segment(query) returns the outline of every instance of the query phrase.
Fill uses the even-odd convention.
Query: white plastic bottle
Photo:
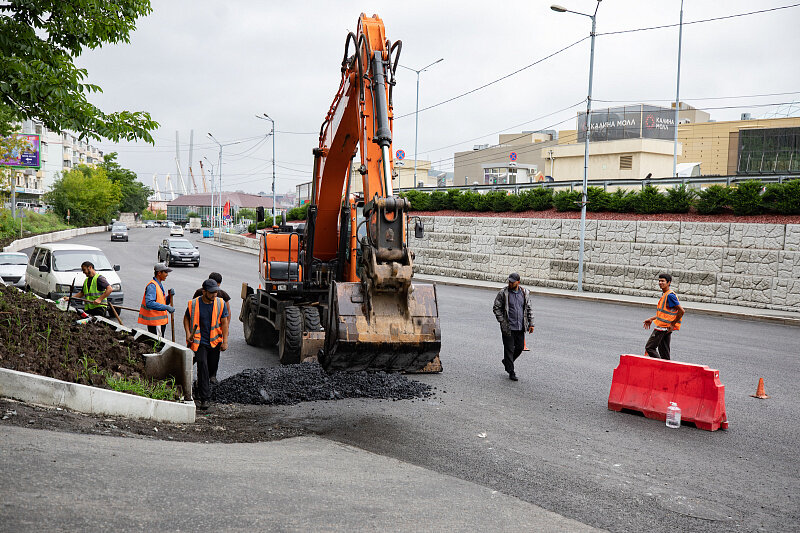
[[[667,410],[666,419],[666,426],[670,428],[679,428],[681,424],[681,411],[675,402],[670,402],[670,405]]]

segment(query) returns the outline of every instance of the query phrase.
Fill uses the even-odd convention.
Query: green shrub
[[[761,182],[756,180],[750,180],[739,184],[736,187],[729,190],[729,204],[735,215],[740,216],[763,214],[762,195],[761,197],[762,187]]]
[[[462,191],[459,189],[451,189],[447,191],[447,209],[456,209],[456,202],[458,198],[462,195]]]
[[[622,189],[618,189],[613,193],[608,196],[608,210],[614,212],[633,212],[638,198],[638,193],[635,191],[629,191]]]
[[[429,201],[430,197],[429,194],[420,191],[414,190],[410,190],[400,196],[408,199],[411,205],[411,211],[424,211],[428,210],[429,206]]]
[[[563,212],[564,211],[577,211],[581,210],[580,201],[581,203],[582,195],[579,191],[571,191],[563,190],[553,194],[553,204],[557,211]]]
[[[433,211],[437,211],[450,208],[448,206],[448,196],[446,192],[442,191],[435,191],[429,195],[429,201],[428,210]]]
[[[605,211],[609,210],[610,196],[602,187],[587,187],[587,210],[595,212]]]
[[[768,184],[762,198],[765,208],[774,213],[786,215],[796,215],[800,214],[800,180],[797,179],[781,183]]]
[[[667,190],[666,205],[666,211],[672,213],[687,213],[693,204],[696,193],[684,184],[680,185],[677,185]]]
[[[512,206],[511,197],[507,191],[499,190],[501,191],[493,191],[486,194],[485,204],[488,209],[494,212],[505,212],[510,211]]]
[[[468,191],[463,191],[463,193],[454,198],[454,208],[463,211],[476,211],[476,199],[481,196],[481,195],[473,191],[466,190]]]
[[[723,212],[728,204],[729,189],[720,185],[713,185],[698,192],[698,200],[696,205],[698,213],[703,214],[717,214]]]
[[[491,198],[490,193],[485,194],[477,193],[474,198],[474,202],[475,210],[485,212],[491,210]]]
[[[540,211],[549,209],[553,207],[553,189],[543,187],[539,187],[534,189],[526,191],[528,194],[528,208],[533,210]]]
[[[305,220],[307,216],[308,207],[311,203],[305,203],[307,204],[290,209],[287,214],[287,219],[291,221],[301,220]]]
[[[272,217],[270,216],[265,219],[267,220],[257,223],[257,228],[256,227],[256,223],[253,223],[248,226],[248,233],[255,233],[256,229],[263,229],[267,228],[272,227]]]
[[[12,218],[10,209],[4,209],[0,211],[0,239],[5,238],[19,237],[20,233],[20,220],[22,220],[22,227],[23,235],[47,233],[55,231],[70,229],[72,226],[67,225],[57,214],[50,212],[51,213],[38,214],[29,210],[25,210],[25,216],[19,219],[19,210],[17,210],[18,219]]]
[[[657,187],[650,185],[646,185],[638,195],[634,203],[634,209],[636,213],[643,214],[647,214],[662,213],[666,211],[666,196],[660,193]]]

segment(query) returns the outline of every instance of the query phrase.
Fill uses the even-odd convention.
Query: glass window
[[[106,270],[112,270],[112,266],[102,251],[86,250],[59,250],[54,253],[53,269],[56,271],[73,271],[77,272],[81,271],[81,264],[85,261],[89,261],[93,263],[97,271]]]

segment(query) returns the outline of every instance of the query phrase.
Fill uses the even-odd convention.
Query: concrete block
[[[628,242],[600,241],[594,241],[586,252],[585,260],[589,262],[611,264],[620,264],[625,265],[630,264],[632,243]]]
[[[724,249],[717,247],[676,246],[673,264],[673,268],[681,270],[693,271],[716,272],[721,272]]]
[[[632,242],[636,241],[637,229],[637,221],[607,220],[600,220],[596,222],[596,240],[601,241]]]
[[[576,219],[567,219],[562,220],[561,233],[561,239],[568,240],[579,240],[580,236],[580,220]],[[597,239],[597,220],[586,220],[585,233],[585,241],[593,241]]]
[[[686,222],[681,222],[680,237],[680,245],[697,246],[723,247],[728,246],[730,228],[730,224],[726,223]]]
[[[800,252],[779,252],[777,277],[786,278],[800,279]]]
[[[785,225],[779,224],[761,224],[739,223],[732,223],[730,226],[729,246],[733,248],[750,248],[780,250],[784,248],[786,230]]]
[[[800,224],[787,224],[785,230],[785,236],[784,251],[800,251]]]
[[[724,300],[769,304],[771,302],[772,278],[731,274],[719,274],[717,282],[717,297]]]
[[[494,253],[499,254],[515,256],[524,256],[531,249],[532,239],[526,237],[512,236],[502,236],[502,235],[495,238],[495,248]]]
[[[634,243],[631,248],[630,259],[631,266],[651,267],[657,269],[671,271],[674,267],[675,245],[667,244],[652,244]]]
[[[530,231],[530,224],[528,219],[520,218],[501,218],[500,235],[505,236],[529,237]]]
[[[154,342],[159,342],[161,345],[156,353],[145,355],[145,374],[149,377],[159,379],[173,377],[177,384],[181,386],[186,400],[192,400],[192,384],[193,362],[194,353],[187,347],[150,333],[145,330],[135,329],[134,339],[139,340],[149,339]]]
[[[530,219],[529,224],[529,235],[531,238],[542,239],[557,239],[561,238],[562,224],[562,219]]]
[[[681,225],[680,222],[674,221],[637,221],[636,242],[642,243],[661,244],[680,244]]]
[[[724,248],[721,273],[750,275],[759,276],[776,276],[778,272],[779,251],[756,249]]]
[[[564,239],[555,241],[554,252],[554,259],[571,260],[578,261],[579,249],[579,240],[562,240]],[[592,249],[593,243],[586,240],[584,243],[584,251],[586,252]]]
[[[772,304],[790,307],[794,308],[800,311],[800,279],[774,278],[772,288]]]

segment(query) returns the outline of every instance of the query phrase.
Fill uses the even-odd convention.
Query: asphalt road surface
[[[710,432],[688,427],[668,429],[664,423],[606,409],[612,373],[622,353],[642,353],[648,333],[642,329],[642,321],[653,313],[637,307],[545,297],[535,298],[536,329],[516,367],[520,382],[509,381],[501,365],[502,352],[499,331],[491,311],[493,291],[442,286],[437,287],[442,331],[442,374],[414,377],[437,387],[437,397],[423,401],[381,402],[358,400],[309,403],[271,409],[329,439],[495,490],[585,524],[614,531],[800,531],[800,467],[796,456],[800,434],[797,383],[800,367],[800,328],[693,314],[685,315],[681,331],[672,336],[673,359],[717,368],[725,388],[729,430]],[[258,283],[256,257],[200,243],[201,268],[175,268],[165,284],[176,289],[179,310],[211,270],[223,273],[223,286],[233,297],[230,347],[221,360],[220,379],[248,368],[278,365],[275,352],[246,346],[238,319],[240,282]],[[126,306],[138,307],[146,281],[151,277],[158,241],[167,235],[167,229],[131,229],[129,243],[110,243],[107,233],[79,237],[71,241],[102,247],[112,263],[120,264]],[[759,377],[764,377],[769,400],[752,399]],[[127,326],[133,324],[133,312],[121,315]]]

